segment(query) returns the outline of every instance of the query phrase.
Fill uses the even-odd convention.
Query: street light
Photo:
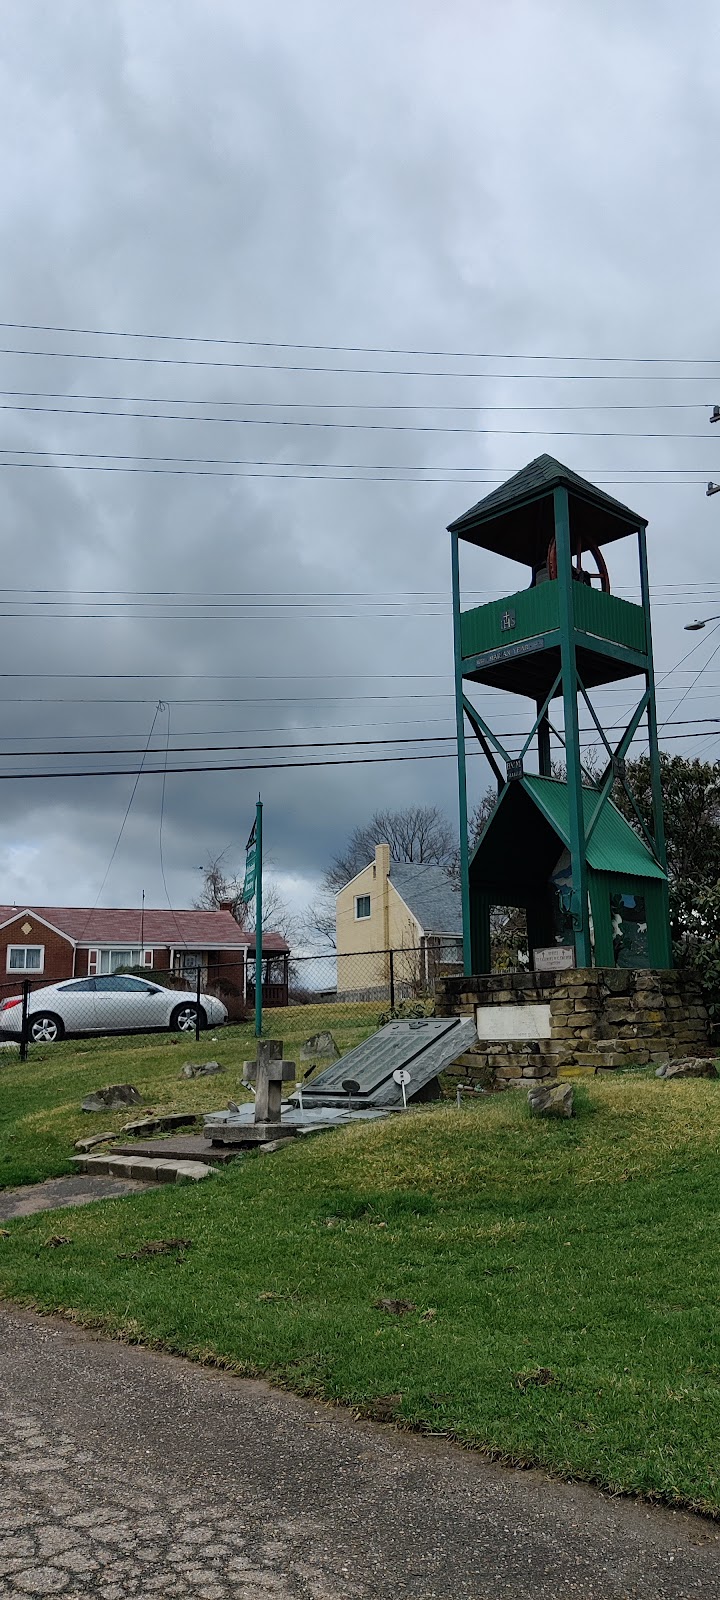
[[[720,485],[709,480],[706,490],[706,496],[708,497],[717,493],[720,493]]]
[[[702,620],[696,620],[688,624],[684,625],[686,631],[695,631],[703,629],[707,623],[720,620],[720,616],[716,615]]]

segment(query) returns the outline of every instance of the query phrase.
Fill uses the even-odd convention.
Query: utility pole
[[[255,946],[255,1036],[259,1039],[262,1035],[262,861],[262,803],[259,796],[256,808],[256,873],[255,906],[256,935]]]
[[[706,498],[720,492],[720,484],[714,483],[712,480],[708,482],[706,489]],[[715,404],[709,420],[711,424],[720,422],[720,405]]]

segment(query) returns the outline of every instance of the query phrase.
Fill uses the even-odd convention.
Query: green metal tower
[[[548,455],[542,455],[451,524],[455,671],[465,972],[481,973],[490,969],[490,907],[494,904],[525,907],[530,946],[571,945],[576,966],[671,966],[671,954],[645,530],[646,520]],[[461,611],[459,547],[462,540],[529,568],[530,585],[487,605]],[[532,701],[535,719],[519,756],[511,757],[465,689],[470,684],[489,686]],[[466,723],[487,758],[498,784],[498,803],[470,859],[467,839]],[[642,678],[637,703],[620,738],[605,731],[591,698],[593,688],[626,678]],[[626,536],[637,539],[641,603],[636,605],[611,594],[603,547]],[[625,756],[644,720],[649,744],[653,810],[651,827],[642,817],[626,773]],[[603,772],[590,787],[582,770],[578,703],[583,702],[608,759]],[[622,785],[638,824],[633,830],[611,801],[614,785]],[[551,776],[551,733],[559,740],[566,780]],[[563,698],[563,732],[551,725],[552,702]],[[525,760],[536,740],[538,773],[525,771]],[[582,568],[584,556],[595,560],[594,576]]]

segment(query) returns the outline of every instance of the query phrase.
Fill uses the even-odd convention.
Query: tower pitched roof
[[[448,529],[481,546],[532,565],[536,562],[539,535],[541,544],[553,535],[553,518],[542,514],[543,502],[550,513],[552,491],[563,486],[570,495],[572,532],[576,541],[579,536],[583,548],[610,542],[647,525],[647,520],[552,456],[543,453],[452,522]]]

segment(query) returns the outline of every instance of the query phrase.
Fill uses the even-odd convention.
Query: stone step
[[[195,1135],[176,1135],[165,1138],[136,1140],[115,1144],[108,1154],[147,1158],[153,1160],[185,1161],[189,1160],[218,1165],[234,1160],[239,1152],[231,1148],[211,1145],[201,1134]]]
[[[75,1168],[86,1175],[105,1175],[113,1177],[129,1178],[153,1183],[162,1182],[174,1182],[186,1180],[198,1181],[212,1175],[214,1167],[198,1160],[173,1160],[143,1157],[136,1155],[121,1155],[113,1152],[99,1155],[83,1155],[71,1158]]]

